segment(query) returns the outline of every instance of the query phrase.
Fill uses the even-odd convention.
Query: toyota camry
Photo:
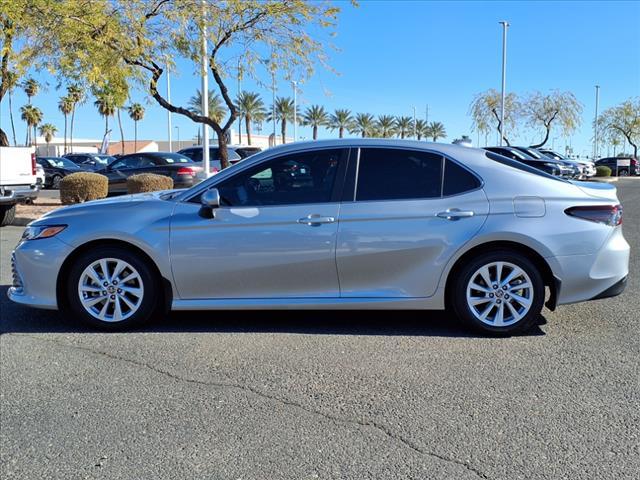
[[[13,284],[8,293],[12,301],[39,308],[60,309],[99,328],[124,329],[147,321],[168,310],[272,309],[449,309],[468,326],[490,334],[510,334],[525,331],[535,323],[543,308],[613,296],[623,292],[628,271],[629,247],[622,234],[622,208],[612,185],[563,180],[492,152],[459,146],[400,140],[348,139],[289,144],[261,152],[188,189],[125,196],[69,206],[47,214],[27,227],[12,256]]]

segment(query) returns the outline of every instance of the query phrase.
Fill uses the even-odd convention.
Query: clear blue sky
[[[501,20],[509,20],[507,90],[519,93],[557,89],[572,91],[584,106],[582,127],[569,140],[556,133],[555,148],[561,151],[568,140],[572,143],[575,153],[584,154],[590,152],[595,101],[594,84],[601,85],[600,110],[640,94],[640,3],[607,1],[533,2],[488,2],[364,1],[355,9],[345,2],[334,44],[341,50],[331,53],[331,64],[339,74],[320,70],[304,85],[299,97],[301,108],[316,102],[329,109],[342,108],[375,114],[412,115],[414,105],[422,118],[429,104],[429,119],[443,122],[448,133],[447,142],[463,134],[469,134],[476,144],[477,136],[472,131],[468,108],[474,94],[490,88],[500,89],[501,59]],[[166,112],[149,100],[146,117],[139,126],[139,139],[166,139]],[[61,93],[55,91],[56,82],[44,74],[35,77],[49,83],[48,90],[36,97],[34,103],[44,111],[45,121],[55,123],[62,133],[63,119],[55,105]],[[104,124],[89,101],[77,114],[75,137],[101,138]],[[172,101],[184,104],[200,83],[189,66],[183,64],[180,76],[172,78]],[[182,140],[194,136],[197,128],[190,120],[174,115],[173,124],[179,126]],[[528,144],[540,137],[538,133],[520,129],[518,143]],[[271,103],[271,93],[246,80],[242,88],[261,91],[267,104]],[[2,105],[0,120],[5,131],[10,130],[6,98]],[[15,92],[14,115],[19,119],[18,107],[27,102],[23,92]],[[291,86],[280,80],[278,94],[292,96]],[[133,137],[132,122],[125,116],[126,137]],[[24,123],[17,121],[18,139],[24,139]],[[309,128],[299,128],[299,136],[310,138]],[[145,102],[143,93],[135,92],[132,99]],[[320,137],[336,136],[330,131],[320,131]],[[496,137],[491,135],[488,142],[495,143]],[[116,130],[111,139],[120,139]]]

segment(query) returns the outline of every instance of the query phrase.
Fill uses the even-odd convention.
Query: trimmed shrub
[[[596,177],[606,177],[611,176],[612,171],[610,170],[612,169],[606,166],[597,166],[596,169]]]
[[[131,176],[127,178],[127,189],[128,193],[133,194],[137,193],[158,191],[165,190],[169,190],[173,188],[173,180],[171,177],[148,173],[144,173]]]
[[[60,183],[60,199],[63,204],[71,204],[80,203],[91,200],[101,199],[106,197],[108,193],[108,178],[100,174],[89,172],[79,172],[65,176]]]

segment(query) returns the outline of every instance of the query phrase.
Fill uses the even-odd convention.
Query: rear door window
[[[356,187],[356,201],[391,200],[431,198],[437,198],[441,196],[443,166],[444,158],[440,155],[428,152],[390,148],[361,148]]]

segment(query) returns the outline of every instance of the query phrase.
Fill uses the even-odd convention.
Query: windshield
[[[163,160],[165,164],[184,163],[189,163],[193,161],[186,156],[176,153],[157,153],[152,155],[153,158],[159,158]]]
[[[60,168],[77,170],[80,169],[75,163],[65,158],[47,158],[47,162],[51,167],[56,168]]]
[[[115,157],[108,155],[94,155],[90,158],[95,161],[95,163],[106,166],[107,165],[114,160],[115,160]]]

